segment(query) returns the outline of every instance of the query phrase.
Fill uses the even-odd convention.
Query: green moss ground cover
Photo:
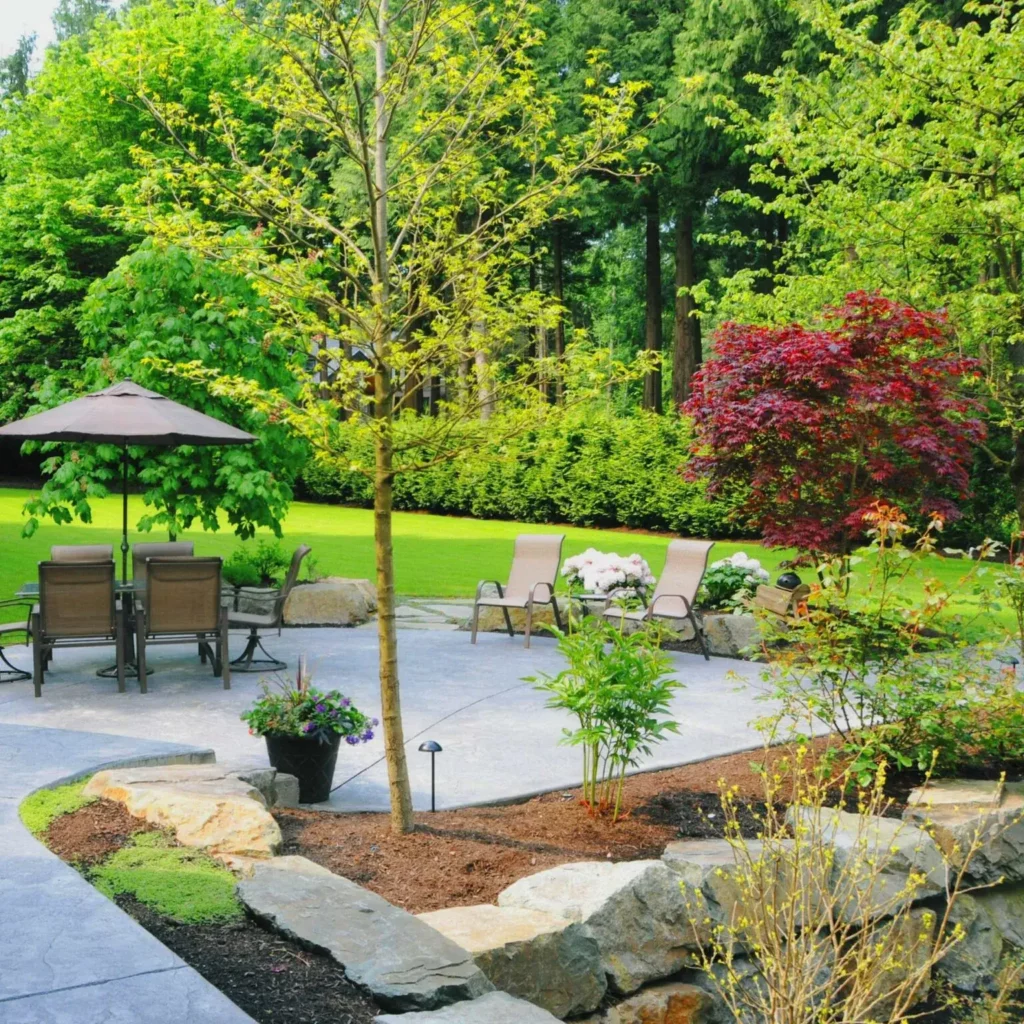
[[[656,575],[661,571],[669,535],[470,519],[413,513],[396,513],[394,524],[397,592],[408,597],[472,597],[479,579],[506,579],[515,536],[521,532],[563,532],[567,536],[563,552],[566,557],[591,547],[623,554],[637,552],[647,559]],[[42,525],[31,539],[21,537],[23,519],[21,508],[30,491],[7,488],[0,491],[0,598],[12,596],[22,582],[36,579],[36,562],[47,557],[52,544],[113,543],[118,548],[121,500],[114,497],[95,502],[93,524]],[[296,502],[284,523],[284,546],[289,549],[302,542],[311,544],[320,574],[374,578],[373,527],[371,510]],[[715,544],[711,560],[744,550],[759,559],[774,574],[779,562],[794,555],[790,550],[765,550],[752,541],[725,541]],[[213,534],[196,529],[180,536],[195,541],[197,554],[217,554],[227,557],[241,542],[227,529]],[[927,570],[945,585],[952,585],[969,567],[965,561],[930,557]],[[1004,628],[1011,624],[1010,612],[1003,610],[986,619],[985,627]],[[129,523],[137,521],[144,511],[140,498],[130,500]],[[131,532],[129,542],[165,539],[165,535]],[[8,621],[19,617],[18,609],[0,609]],[[961,609],[969,614],[971,606],[968,601]]]
[[[70,813],[93,802],[96,798],[85,796],[83,790],[89,779],[84,779],[77,782],[54,788],[40,790],[28,796],[20,805],[19,812],[23,824],[35,835],[40,835],[46,831],[54,819],[63,814]]]

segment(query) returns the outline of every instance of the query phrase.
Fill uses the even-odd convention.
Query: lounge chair
[[[646,608],[627,611],[617,607],[607,607],[602,614],[611,620],[641,622],[659,618],[688,619],[691,623],[705,659],[711,660],[702,630],[692,609],[705,572],[709,554],[714,541],[673,540],[668,546],[664,570],[658,580],[650,602]]]
[[[51,562],[68,563],[93,562],[102,562],[113,559],[113,545],[57,545],[51,547]]]
[[[165,559],[151,558],[146,561],[146,595],[144,603],[136,611],[136,636],[139,686],[142,693],[147,693],[146,651],[149,646],[198,642],[212,662],[214,675],[222,678],[224,689],[230,689],[230,667],[228,663],[228,630],[227,609],[222,606],[221,593],[222,560],[218,557],[191,558],[171,557]],[[211,650],[211,640],[216,644]]]
[[[236,672],[253,672],[280,671],[287,667],[286,663],[270,656],[263,646],[261,631],[275,631],[280,635],[285,603],[297,581],[302,561],[312,551],[308,545],[300,545],[294,552],[284,583],[278,593],[268,600],[268,606],[266,612],[228,611],[229,626],[233,628],[249,628],[249,634],[244,652],[230,663]],[[256,657],[258,650],[264,654],[263,658]],[[243,594],[247,588],[241,588]]]
[[[27,646],[30,642],[31,632],[31,619],[33,603],[24,599],[16,598],[8,600],[0,601],[0,608],[18,607],[22,612],[22,617],[12,622],[0,623],[0,662],[4,667],[0,667],[0,683],[20,681],[32,678],[32,673],[18,668],[11,664],[4,651],[4,645],[9,646],[15,641]]]
[[[39,562],[39,603],[32,611],[33,675],[35,696],[40,698],[45,668],[51,652],[58,647],[77,647],[114,645],[116,650],[116,671],[119,692],[125,692],[125,669],[124,646],[121,640],[122,623],[115,599],[114,564],[113,559],[102,562]]]
[[[480,606],[502,608],[508,635],[515,636],[508,609],[525,609],[525,648],[530,647],[534,606],[539,603],[552,605],[556,624],[562,629],[562,622],[554,591],[561,561],[561,551],[565,536],[560,534],[521,534],[516,538],[513,561],[508,581],[504,588],[498,580],[483,580],[478,584],[473,611],[471,642],[476,644]],[[485,595],[483,589],[489,585],[496,587],[497,594]]]

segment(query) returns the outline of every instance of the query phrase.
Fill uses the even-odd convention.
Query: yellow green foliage
[[[19,809],[19,814],[24,825],[36,836],[45,832],[55,818],[77,810],[93,802],[96,798],[84,796],[83,790],[89,779],[87,778],[77,782],[55,788],[39,790],[25,798]]]

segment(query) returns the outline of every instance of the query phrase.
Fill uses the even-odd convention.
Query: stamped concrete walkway
[[[564,665],[551,637],[536,638],[528,651],[520,637],[484,633],[474,648],[465,632],[421,628],[402,630],[399,642],[403,711],[415,807],[429,808],[429,757],[416,749],[424,739],[436,739],[444,749],[437,757],[437,805],[447,807],[503,800],[579,783],[579,751],[559,744],[563,729],[573,723],[564,713],[545,708],[545,698],[523,677],[558,672]],[[220,762],[266,764],[264,741],[249,736],[238,716],[259,692],[260,677],[235,673],[231,691],[224,691],[189,647],[154,648],[149,693],[142,696],[130,681],[128,694],[118,695],[113,681],[95,678],[92,669],[103,661],[102,650],[58,650],[42,699],[35,700],[28,682],[0,686],[0,723],[105,733],[213,748]],[[686,686],[675,698],[672,713],[680,725],[679,733],[658,745],[645,767],[665,767],[757,746],[760,739],[749,723],[767,709],[755,701],[755,687],[760,667],[739,661],[673,654],[677,674]],[[266,642],[269,649],[294,667],[300,653],[305,653],[315,686],[342,689],[366,714],[379,717],[376,633],[365,627],[357,629],[290,629]],[[332,805],[340,810],[384,810],[389,802],[380,735],[367,745],[341,747]],[[13,650],[12,659],[27,660],[22,648]]]
[[[190,760],[196,755],[184,752],[181,745],[81,731],[0,723],[0,1023],[9,1024],[250,1024],[252,1019],[31,836],[18,820],[17,809],[22,798],[37,788],[103,764],[141,759]]]

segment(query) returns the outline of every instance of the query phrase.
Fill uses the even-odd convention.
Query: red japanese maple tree
[[[942,315],[920,312],[877,295],[860,292],[847,295],[843,306],[826,310],[821,330],[795,325],[773,328],[727,323],[716,334],[713,356],[694,377],[692,397],[682,409],[695,419],[694,450],[686,471],[690,479],[707,479],[711,493],[734,488],[748,495],[741,510],[758,525],[767,544],[820,553],[846,553],[865,531],[864,513],[877,501],[948,520],[960,516],[954,500],[967,494],[973,446],[985,438],[979,403],[965,392],[964,380],[978,373],[976,361],[960,357],[951,346]]]

